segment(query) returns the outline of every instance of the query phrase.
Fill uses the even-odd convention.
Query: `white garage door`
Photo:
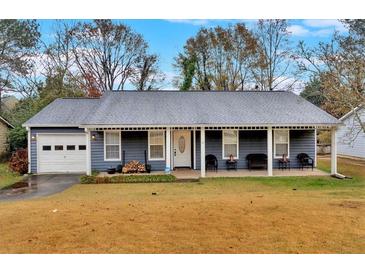
[[[86,172],[86,138],[85,134],[39,134],[37,138],[38,148],[38,173],[82,173]]]

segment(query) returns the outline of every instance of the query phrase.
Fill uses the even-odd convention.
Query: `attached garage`
[[[87,168],[86,134],[63,134],[59,133],[55,134],[41,133],[43,134],[37,134],[37,165],[38,169],[37,173],[85,173]]]

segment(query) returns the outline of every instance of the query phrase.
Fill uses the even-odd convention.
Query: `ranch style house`
[[[200,177],[206,177],[207,161],[219,170],[229,168],[232,161],[236,169],[254,168],[256,164],[267,171],[268,176],[273,176],[273,169],[279,168],[283,160],[290,160],[290,168],[299,168],[303,164],[299,155],[306,155],[307,159],[313,159],[313,169],[316,165],[316,129],[330,129],[332,136],[331,161],[331,174],[337,174],[336,149],[336,129],[342,122],[294,93],[285,91],[107,91],[99,98],[69,98],[57,99],[42,110],[23,125],[28,131],[29,172],[37,174],[52,173],[83,173],[90,174],[94,171],[102,171],[136,160],[149,166],[152,171],[162,171],[169,172],[182,167],[200,171]]]

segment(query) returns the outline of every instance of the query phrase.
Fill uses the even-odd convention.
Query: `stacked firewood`
[[[140,162],[136,160],[133,160],[129,162],[122,168],[122,172],[125,173],[136,173],[145,172],[145,165]]]

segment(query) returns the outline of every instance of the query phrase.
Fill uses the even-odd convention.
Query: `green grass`
[[[1,189],[17,182],[22,179],[22,178],[23,177],[18,174],[10,171],[8,167],[8,163],[0,163],[0,189]]]
[[[233,185],[238,183],[242,183],[253,186],[260,185],[268,187],[280,191],[281,189],[312,190],[332,190],[331,195],[351,194],[351,195],[365,198],[364,188],[365,190],[365,169],[361,162],[357,162],[353,160],[338,158],[338,171],[347,176],[351,176],[353,179],[339,179],[328,176],[289,177],[256,177],[234,178],[207,178],[200,181],[206,184],[211,183],[219,185]],[[330,167],[330,160],[326,158],[320,158],[318,161],[318,168],[329,173]]]
[[[364,239],[365,179],[365,165],[358,162],[339,158],[338,162],[339,172],[353,177],[353,180],[341,180],[325,176],[292,177],[210,178],[204,179],[199,182],[183,183],[173,183],[103,184],[77,184],[60,193],[38,199],[0,202],[0,225],[1,229],[0,246],[0,253],[172,253],[311,253],[365,253]],[[329,159],[319,159],[319,167],[329,169]],[[133,178],[144,178],[137,176],[129,176]]]

